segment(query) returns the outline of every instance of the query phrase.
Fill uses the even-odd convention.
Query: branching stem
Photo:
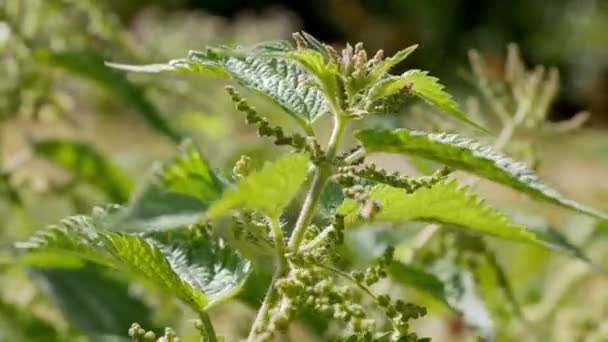
[[[288,249],[293,252],[298,252],[306,230],[313,216],[320,197],[327,181],[332,174],[332,167],[328,162],[315,166],[313,180],[295,225],[295,227],[289,242]],[[337,113],[334,116],[334,125],[330,139],[328,143],[325,155],[326,159],[330,160],[334,158],[341,138],[347,122],[346,118]]]

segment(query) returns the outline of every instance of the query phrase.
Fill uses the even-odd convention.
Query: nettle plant
[[[456,266],[489,249],[482,238],[487,235],[579,254],[577,249],[561,239],[518,224],[486,203],[465,184],[460,184],[451,171],[461,170],[512,188],[534,198],[606,220],[608,215],[565,197],[542,182],[528,167],[472,139],[445,132],[424,132],[401,128],[393,130],[366,128],[353,133],[359,144],[341,153],[340,144],[350,123],[374,115],[398,112],[409,97],[417,97],[487,135],[485,130],[467,118],[436,78],[421,70],[409,70],[398,76],[388,72],[417,48],[413,45],[385,59],[382,49],[369,58],[361,43],[344,48],[341,53],[305,33],[295,33],[295,46],[285,41],[263,43],[249,48],[214,47],[165,64],[134,66],[110,64],[114,68],[142,72],[174,71],[220,77],[270,98],[300,125],[302,133],[287,132],[264,117],[232,86],[225,88],[237,107],[260,135],[291,151],[255,171],[250,158],[243,156],[228,176],[212,169],[192,143],[183,143],[180,154],[158,166],[127,205],[96,208],[91,215],[70,217],[16,246],[25,251],[23,261],[48,266],[74,266],[80,259],[120,270],[163,288],[184,302],[201,317],[195,323],[204,341],[218,341],[207,312],[209,308],[238,294],[251,272],[271,268],[274,273],[246,340],[267,342],[297,319],[310,314],[335,321],[339,328],[325,338],[348,341],[426,341],[411,330],[411,321],[426,314],[425,308],[398,298],[381,285],[388,281],[410,284],[430,293],[458,312],[486,341],[494,338],[491,322],[484,315],[483,302],[469,292],[476,279]],[[448,232],[436,250],[421,252],[425,239],[417,242],[417,253],[410,258],[394,257],[394,248],[389,246],[366,267],[360,269],[343,256],[345,237],[349,228],[383,222],[398,223],[410,221],[432,222],[425,230],[435,233],[441,225]],[[365,160],[367,155],[379,152],[421,157],[445,166],[426,176],[412,176],[388,172]],[[499,136],[496,148],[501,149],[517,127],[535,107],[529,91],[522,91],[525,107],[513,118],[505,111],[508,132]],[[327,144],[317,138],[315,123],[323,116],[332,116],[333,124]],[[135,324],[129,332],[134,341],[155,341],[156,334]],[[507,279],[492,256],[500,286],[510,294]],[[177,341],[175,333],[169,328],[158,341]],[[534,80],[521,69],[522,86]]]

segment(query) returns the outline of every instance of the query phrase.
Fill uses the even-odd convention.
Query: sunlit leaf
[[[307,155],[302,153],[289,155],[272,163],[267,164],[262,170],[253,173],[238,183],[235,188],[225,191],[221,198],[212,204],[206,213],[209,218],[218,217],[235,208],[257,210],[262,212],[271,217],[278,217],[295,195],[306,177],[309,159]]]
[[[440,162],[457,169],[462,169],[505,185],[525,193],[535,198],[576,210],[589,215],[604,219],[608,218],[606,214],[567,198],[541,181],[538,176],[525,165],[495,151],[471,139],[454,134],[440,133],[429,133],[399,129],[391,131],[387,130],[374,130],[370,129],[357,132],[356,136],[368,152],[388,152],[414,155]]]
[[[415,220],[437,222],[456,225],[475,232],[497,236],[503,238],[536,244],[540,244],[535,235],[524,227],[511,222],[506,216],[487,205],[475,194],[469,191],[468,186],[459,186],[455,180],[448,180],[439,182],[430,188],[422,188],[410,194],[406,190],[383,185],[377,185],[369,192],[369,196],[380,201],[381,209],[379,213],[373,217],[374,220],[394,222]],[[359,215],[360,205],[354,200],[348,198],[337,211],[345,217],[345,221],[349,226],[363,221]]]

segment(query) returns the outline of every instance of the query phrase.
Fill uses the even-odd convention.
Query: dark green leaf
[[[196,222],[204,213],[210,203],[220,197],[225,185],[217,175],[211,170],[202,156],[192,143],[186,142],[180,148],[179,154],[158,166],[139,192],[135,195],[127,209],[117,217],[115,225],[128,230],[141,229],[150,230],[172,228]]]
[[[34,277],[40,283],[41,287],[61,311],[71,326],[87,336],[91,336],[95,334],[113,334],[118,335],[125,334],[133,321],[149,327],[154,325],[151,322],[151,313],[148,307],[142,302],[129,293],[128,284],[103,274],[93,267],[89,266],[78,270],[48,269],[36,269],[32,271]]]
[[[236,79],[242,86],[256,91],[268,97],[274,101],[306,127],[313,121],[328,111],[325,98],[318,89],[305,84],[309,76],[297,62],[268,55],[276,53],[283,53],[291,49],[285,42],[271,42],[255,46],[251,49],[209,48],[203,52],[191,52],[187,58],[170,61],[168,64],[158,64],[146,66],[131,66],[111,63],[110,66],[119,69],[138,72],[158,72],[170,70],[175,71],[200,73],[217,77]]]
[[[26,242],[18,243],[16,247],[30,253],[50,252],[60,255],[66,255],[70,258],[79,257],[121,270],[129,274],[146,280],[165,289],[188,304],[195,310],[202,310],[234,295],[238,291],[250,268],[249,262],[244,260],[219,238],[211,238],[205,234],[183,229],[144,235],[103,231],[97,231],[96,226],[108,214],[100,213],[94,218],[80,216],[73,219],[65,219],[71,224],[64,224],[43,230]],[[53,266],[62,267],[66,264],[60,260],[56,265],[50,265],[48,261],[44,266]]]

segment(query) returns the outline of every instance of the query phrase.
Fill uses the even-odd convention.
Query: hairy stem
[[[313,180],[295,225],[293,233],[290,239],[288,247],[290,251],[294,252],[298,251],[302,242],[306,229],[310,223],[317,205],[320,197],[327,181],[332,174],[332,166],[324,162],[324,164],[315,166]],[[327,147],[325,157],[329,160],[334,158],[342,135],[347,122],[345,118],[337,114],[334,117],[334,126]]]
[[[265,322],[269,317],[269,313],[275,292],[275,285],[277,280],[284,276],[288,270],[288,265],[285,253],[285,245],[279,219],[276,217],[271,217],[269,220],[275,244],[277,266],[261,307],[258,311],[256,318],[251,328],[247,341],[251,342],[255,341],[259,331],[263,327]]]
[[[202,323],[202,329],[201,333],[203,334],[202,339],[202,341],[207,342],[217,342],[218,340],[208,314],[204,311],[200,311],[202,312],[199,312],[199,316]]]

